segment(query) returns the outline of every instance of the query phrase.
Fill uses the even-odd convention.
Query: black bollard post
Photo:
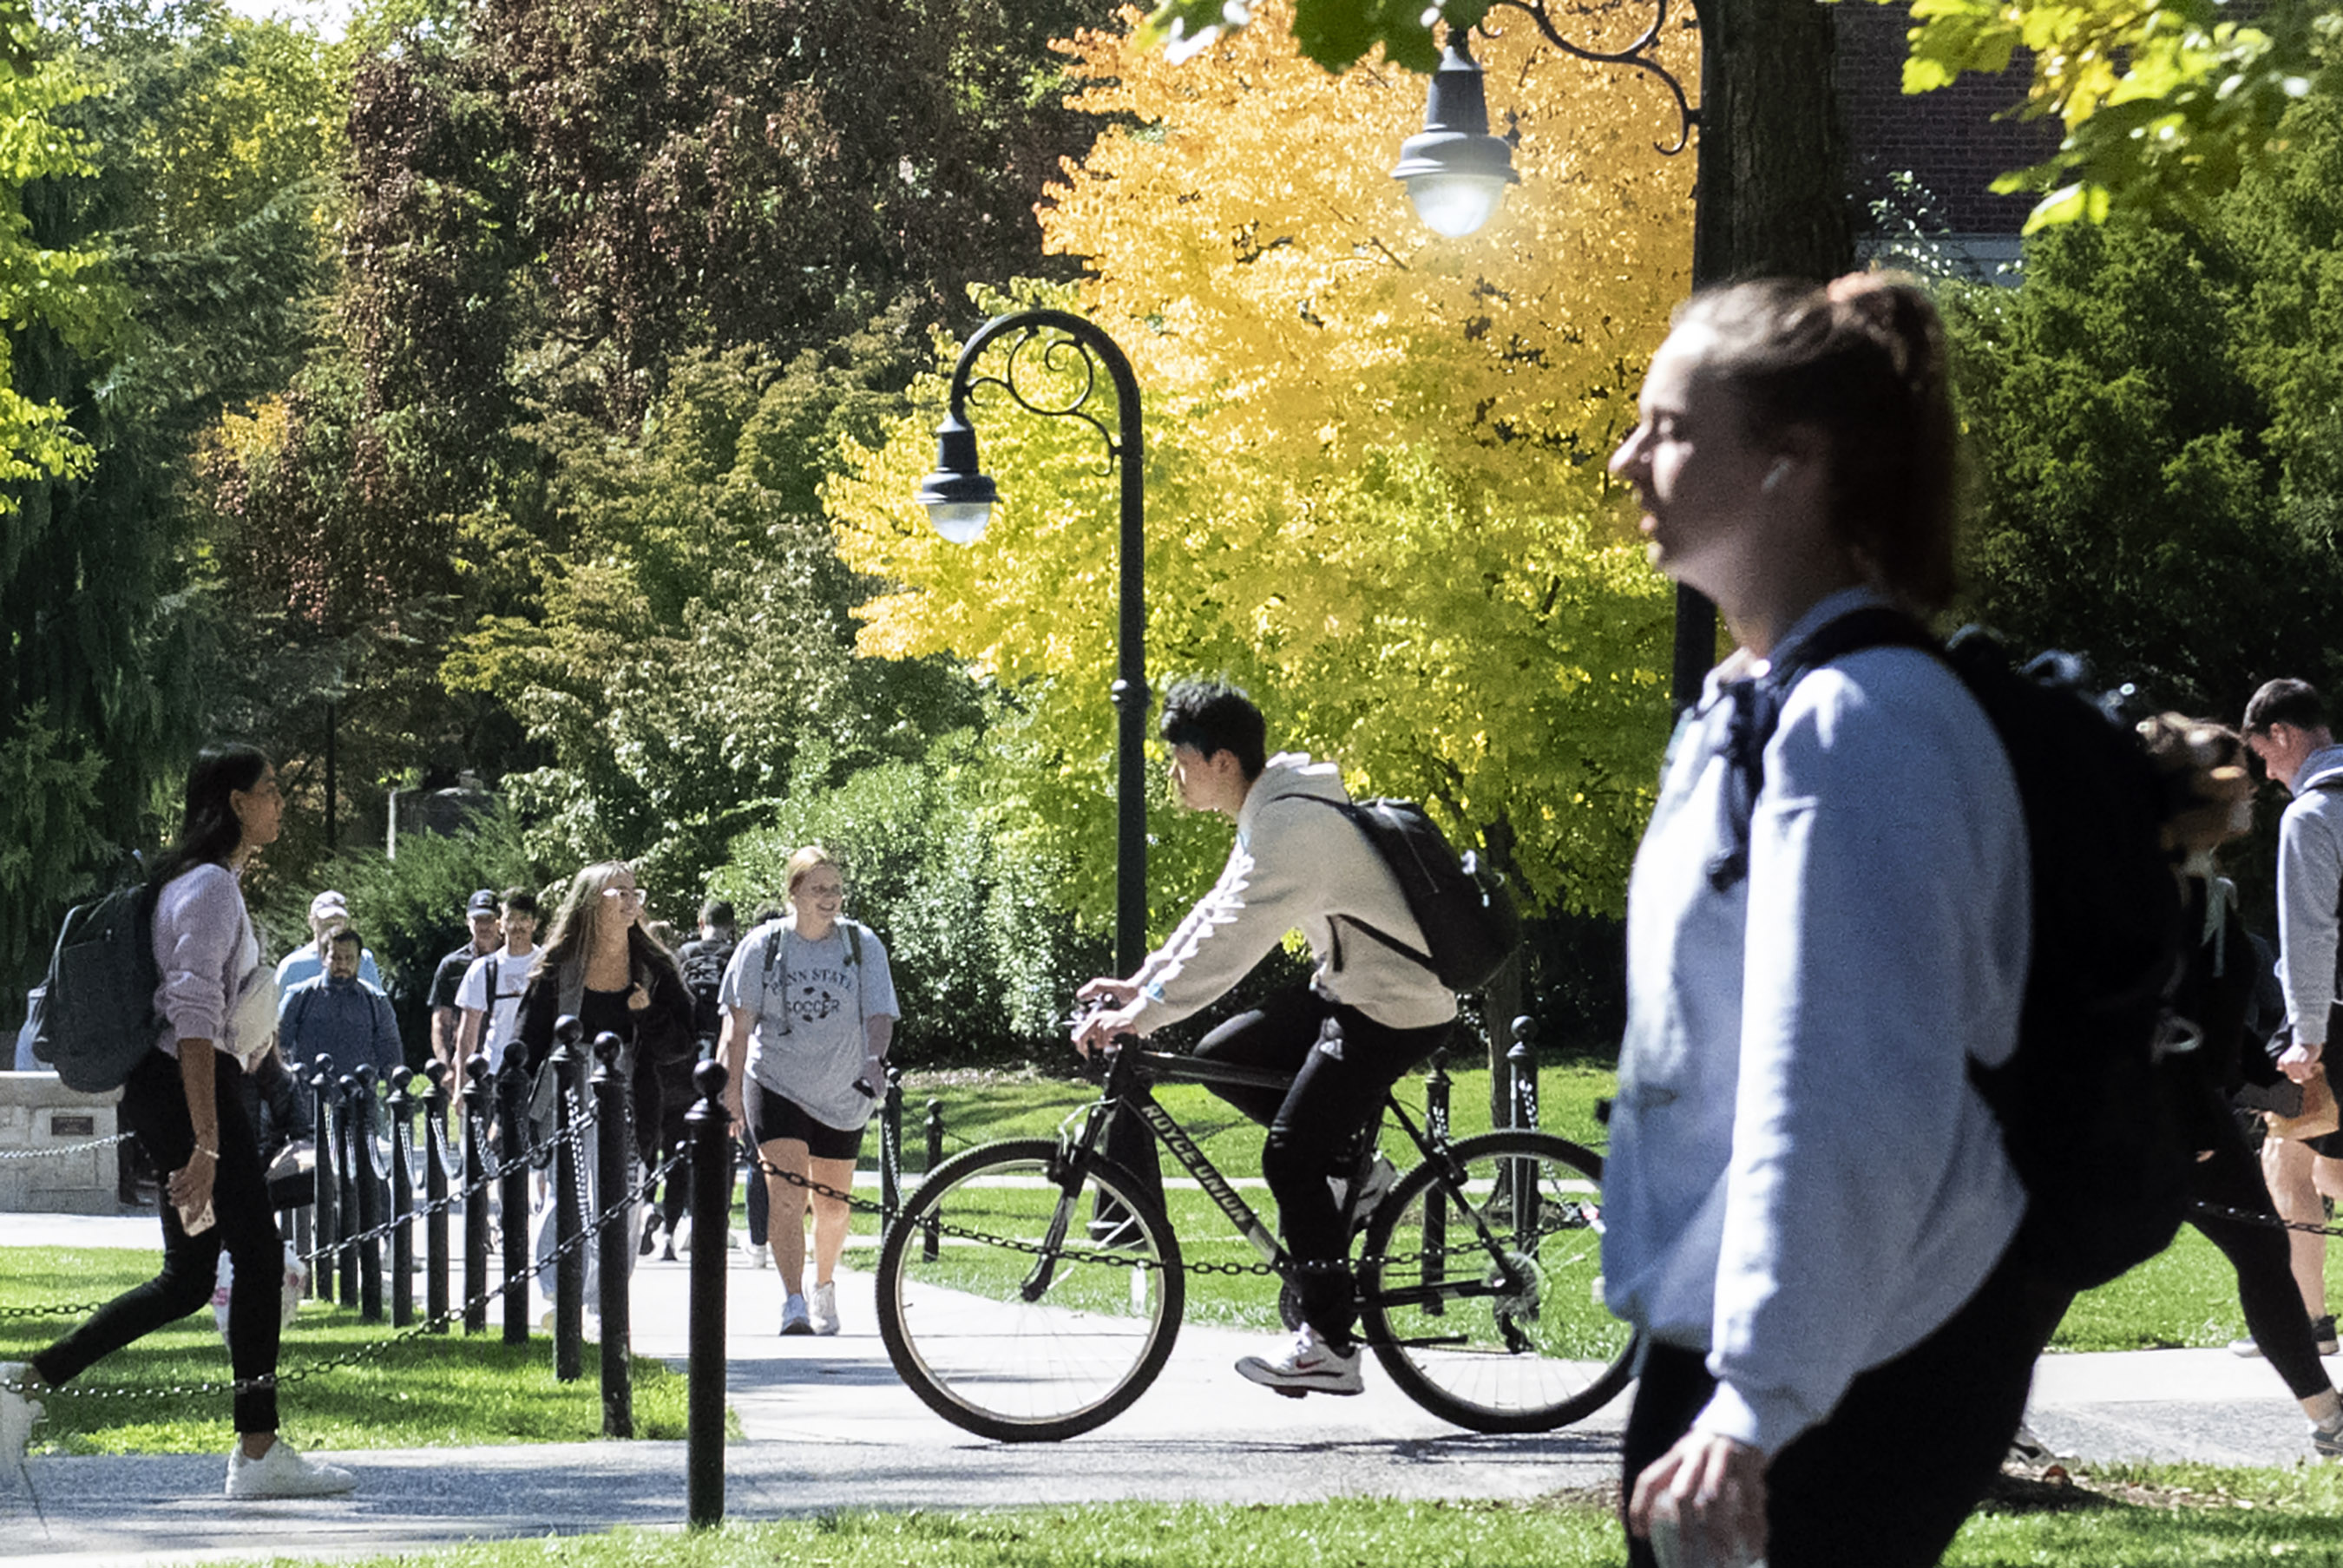
[[[337,1120],[337,1137],[335,1156],[337,1186],[337,1211],[341,1221],[341,1232],[337,1252],[337,1300],[344,1307],[356,1307],[359,1301],[359,1265],[357,1243],[351,1239],[365,1229],[366,1221],[360,1207],[356,1172],[360,1112],[357,1097],[357,1081],[350,1075],[342,1075],[336,1080],[336,1095],[340,1112]]]
[[[382,1108],[376,1089],[378,1075],[371,1064],[361,1063],[353,1074],[352,1171],[357,1191],[356,1211],[359,1239],[357,1251],[361,1322],[380,1323],[384,1317],[381,1231],[386,1217],[386,1172],[378,1157]]]
[[[530,1172],[528,1113],[530,1078],[517,1051],[509,1053],[497,1081],[498,1111],[498,1164],[500,1187],[503,1324],[502,1338],[507,1344],[526,1342],[529,1328],[528,1280],[533,1269],[528,1225]]]
[[[890,1066],[886,1071],[886,1087],[881,1103],[880,1137],[881,1238],[890,1231],[900,1210],[902,1088],[900,1070]]]
[[[633,1436],[630,1379],[629,1269],[635,1253],[630,1206],[624,1201],[631,1151],[627,1133],[628,1086],[619,1068],[620,1040],[607,1030],[597,1037],[591,1084],[596,1111],[597,1165],[594,1204],[597,1234],[603,1435],[626,1439]]]
[[[423,1101],[426,1116],[424,1143],[426,1219],[426,1311],[435,1333],[449,1332],[450,1307],[448,1291],[450,1244],[448,1208],[450,1167],[454,1158],[448,1147],[447,1115],[450,1100],[447,1066],[434,1060],[424,1070],[429,1088]]]
[[[1426,1132],[1435,1149],[1444,1151],[1449,1141],[1451,1081],[1447,1070],[1448,1053],[1445,1047],[1433,1051],[1425,1081]],[[1444,1278],[1445,1201],[1443,1190],[1436,1186],[1425,1190],[1423,1237],[1424,1282],[1431,1285]],[[1429,1316],[1443,1315],[1445,1300],[1435,1292],[1427,1292],[1423,1309]]]
[[[1513,1020],[1512,1030],[1515,1042],[1506,1054],[1512,1081],[1513,1127],[1534,1131],[1538,1125],[1536,1040],[1537,1026],[1533,1019],[1523,1015]],[[1540,1193],[1537,1187],[1538,1166],[1534,1160],[1517,1160],[1513,1174],[1512,1219],[1518,1233],[1534,1235],[1539,1221]]]
[[[313,1161],[314,1222],[314,1253],[310,1261],[310,1294],[317,1300],[330,1302],[334,1294],[334,1270],[339,1238],[337,1216],[338,1180],[335,1152],[339,1145],[339,1116],[330,1058],[320,1056],[310,1081],[314,1097],[315,1156]]]
[[[926,1173],[932,1173],[943,1159],[943,1111],[940,1099],[932,1098],[927,1102],[926,1134]],[[939,1258],[940,1239],[940,1217],[932,1208],[924,1222],[921,1247],[923,1261],[934,1261]]]
[[[466,1195],[463,1289],[465,1332],[468,1335],[487,1331],[487,1276],[489,1244],[489,1196],[485,1141],[492,1098],[491,1077],[485,1056],[475,1056],[466,1065],[467,1082],[462,1092],[463,1121],[463,1190]]]
[[[389,1127],[391,1254],[390,1318],[394,1327],[409,1327],[414,1320],[414,1228],[415,1193],[412,1142],[416,1099],[410,1089],[411,1070],[403,1065],[393,1070],[388,1101]]]
[[[1538,1029],[1534,1020],[1523,1015],[1513,1020],[1512,1032],[1515,1042],[1506,1054],[1512,1079],[1513,1125],[1518,1129],[1534,1131],[1538,1126],[1538,1070],[1535,1040]]]
[[[557,1021],[549,1064],[556,1086],[554,1113],[555,1141],[551,1172],[555,1208],[555,1366],[558,1382],[576,1381],[582,1374],[583,1252],[580,1168],[575,1139],[583,1131],[576,1123],[578,1070],[584,1065],[579,1047],[582,1026],[576,1017],[565,1016]]]
[[[685,1117],[691,1156],[691,1206],[694,1242],[690,1263],[687,1451],[689,1524],[695,1529],[712,1527],[723,1520],[725,1490],[724,1445],[729,1221],[732,1180],[730,1121],[722,1099],[728,1075],[722,1063],[709,1060],[696,1067],[692,1079],[700,1097]]]

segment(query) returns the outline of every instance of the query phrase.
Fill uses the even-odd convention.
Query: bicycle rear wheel
[[[1060,1181],[1056,1143],[1035,1139],[1004,1141],[965,1151],[937,1166],[908,1201],[882,1245],[878,1271],[878,1316],[882,1337],[899,1375],[930,1409],[968,1431],[1002,1441],[1055,1441],[1091,1430],[1128,1408],[1161,1372],[1174,1343],[1185,1298],[1179,1247],[1164,1215],[1125,1169],[1096,1159],[1078,1181]],[[1102,1198],[1110,1220],[1098,1221]]]
[[[1370,1219],[1357,1280],[1365,1338],[1393,1382],[1425,1409],[1471,1430],[1495,1432],[1546,1431],[1582,1418],[1606,1404],[1629,1380],[1633,1334],[1604,1308],[1600,1297],[1600,1157],[1558,1137],[1533,1131],[1500,1131],[1460,1141],[1449,1150],[1464,1180],[1452,1188],[1430,1162],[1404,1176]]]

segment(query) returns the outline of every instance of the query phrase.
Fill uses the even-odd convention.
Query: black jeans
[[[1858,1375],[1827,1418],[1775,1453],[1766,1472],[1769,1568],[1922,1568],[1936,1563],[1999,1469],[2023,1415],[2040,1336],[2041,1306],[2032,1300],[2014,1248],[1955,1315],[1904,1354]],[[1654,1344],[1646,1357],[1623,1443],[1623,1511],[1640,1473],[1671,1449],[1709,1402],[1716,1385],[1700,1352]],[[1631,1568],[1651,1568],[1655,1562],[1648,1542],[1628,1538]]]
[[[234,1396],[234,1427],[238,1433],[275,1432],[278,1425],[275,1382],[251,1386],[250,1380],[273,1378],[278,1363],[284,1250],[267,1195],[265,1170],[241,1090],[243,1072],[232,1058],[215,1052],[217,1154],[212,1201],[216,1223],[198,1235],[188,1236],[166,1190],[159,1203],[164,1241],[163,1269],[155,1279],[112,1300],[59,1342],[33,1357],[30,1365],[44,1382],[58,1387],[107,1355],[207,1305],[216,1287],[218,1258],[224,1249],[234,1262],[227,1336],[233,1372],[242,1386]],[[122,1126],[136,1137],[164,1182],[192,1158],[194,1137],[177,1060],[157,1050],[145,1059],[126,1081],[120,1110]]]
[[[1279,991],[1259,1008],[1224,1021],[1200,1043],[1196,1055],[1225,1062],[1296,1073],[1290,1091],[1215,1088],[1215,1092],[1270,1131],[1262,1153],[1262,1173],[1276,1201],[1286,1250],[1301,1267],[1295,1282],[1303,1318],[1327,1342],[1347,1350],[1357,1313],[1348,1264],[1350,1231],[1325,1179],[1355,1177],[1360,1139],[1373,1125],[1392,1085],[1448,1040],[1453,1025],[1396,1030],[1315,994],[1304,983]]]

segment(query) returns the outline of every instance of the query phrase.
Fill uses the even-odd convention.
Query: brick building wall
[[[1836,12],[1838,95],[1847,136],[1851,183],[1858,199],[1866,203],[1886,194],[1885,177],[1894,171],[1910,171],[1926,189],[1936,216],[1954,235],[2016,236],[2036,197],[2030,195],[1995,196],[1988,186],[1996,175],[2039,162],[2057,146],[2056,122],[1996,120],[1996,114],[2022,99],[2029,74],[2022,55],[2011,71],[1999,77],[1966,76],[1948,87],[1911,97],[1901,92],[1901,75],[1910,22],[1906,5],[1840,0]]]

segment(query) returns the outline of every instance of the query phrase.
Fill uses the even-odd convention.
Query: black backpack
[[[2160,837],[2168,799],[2131,729],[2085,690],[2088,672],[2075,656],[2052,651],[2018,668],[1996,639],[1972,627],[1942,645],[1903,613],[1871,608],[1832,621],[1798,650],[1795,665],[1769,672],[1736,719],[1726,752],[1735,777],[1730,806],[1743,839],[1763,777],[1763,753],[1790,689],[1807,670],[1866,648],[1904,645],[1935,654],[1957,674],[1996,731],[2012,767],[2026,824],[2032,883],[2032,953],[2015,1051],[1996,1069],[1970,1062],[1970,1077],[1999,1121],[2006,1149],[2029,1195],[2019,1241],[2028,1271],[2043,1284],[2066,1292],[2099,1286],[2166,1249],[2181,1222],[2190,1161],[2154,1065],[2167,1039],[2168,999],[2181,964],[2180,894]],[[1711,880],[1722,890],[1746,873],[1745,847],[1711,865]]]
[[[705,938],[685,944],[679,966],[681,976],[694,1000],[695,1032],[704,1038],[714,1038],[721,1028],[720,987],[736,944],[719,938]]]
[[[154,890],[136,883],[67,911],[44,982],[31,1013],[34,1056],[52,1066],[67,1087],[90,1093],[117,1090],[159,1039],[166,1024],[152,1006],[160,976],[153,950]]]
[[[1502,878],[1469,852],[1460,859],[1441,831],[1417,803],[1386,799],[1351,802],[1298,794],[1286,799],[1312,800],[1338,810],[1359,828],[1394,876],[1430,951],[1423,951],[1352,915],[1334,916],[1398,954],[1430,970],[1443,987],[1456,992],[1475,992],[1486,985],[1520,946],[1521,922],[1516,905]]]

